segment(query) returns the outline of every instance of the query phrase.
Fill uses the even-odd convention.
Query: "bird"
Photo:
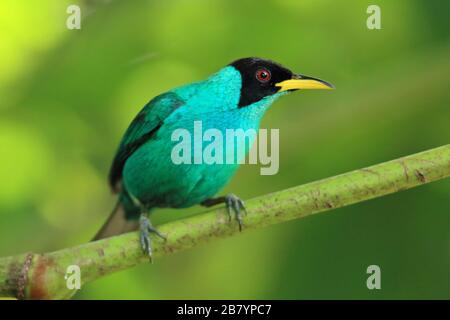
[[[181,128],[193,133],[194,121],[202,121],[203,128],[214,128],[224,133],[226,129],[259,129],[261,119],[269,108],[278,98],[296,90],[313,89],[334,89],[333,85],[320,79],[295,73],[278,63],[271,60],[253,57],[235,60],[204,80],[181,86],[161,94],[150,100],[135,117],[124,134],[113,160],[109,173],[109,184],[113,192],[118,195],[117,203],[110,216],[92,240],[97,240],[140,229],[139,238],[143,253],[152,258],[152,242],[150,233],[166,239],[151,223],[150,215],[156,208],[186,208],[198,204],[208,207],[224,203],[231,219],[233,214],[241,231],[243,224],[243,215],[246,211],[244,201],[232,193],[222,196],[215,196],[232,178],[239,166],[239,162],[220,164],[178,164],[174,163],[172,156],[173,147],[177,142],[171,137],[174,131]],[[249,147],[244,147],[244,155],[249,151]]]

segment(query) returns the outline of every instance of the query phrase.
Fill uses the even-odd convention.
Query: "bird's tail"
[[[120,234],[137,230],[139,226],[139,219],[130,219],[130,215],[128,214],[122,201],[123,197],[119,197],[119,199],[114,209],[107,220],[91,241],[94,241]]]

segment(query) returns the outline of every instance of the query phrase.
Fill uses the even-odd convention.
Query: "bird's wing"
[[[154,136],[154,135],[161,126],[166,118],[175,110],[185,103],[175,93],[169,92],[156,97],[149,102],[138,114],[131,123],[123,137],[111,167],[109,175],[109,183],[114,192],[119,192],[122,176],[122,171],[126,161],[138,148]]]

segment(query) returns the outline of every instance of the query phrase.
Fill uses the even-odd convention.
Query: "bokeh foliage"
[[[268,1],[239,0],[116,1],[4,0],[0,3],[0,238],[0,256],[29,251],[49,251],[88,241],[116,202],[105,183],[108,167],[121,135],[132,118],[150,98],[172,87],[204,78],[236,58],[247,56],[259,56],[274,59],[299,72],[320,77],[337,85],[334,92],[307,92],[290,95],[275,104],[263,121],[263,128],[280,128],[280,172],[274,176],[260,176],[258,166],[243,166],[224,192],[234,192],[245,199],[413,153],[448,143],[450,135],[450,41],[449,3],[437,0],[397,1],[272,0]],[[235,237],[113,275],[88,285],[77,295],[81,298],[450,298],[450,181],[446,180],[412,190],[298,221]],[[73,3],[81,5],[83,17],[81,30],[69,30],[65,28],[67,6]],[[380,265],[382,272],[382,290],[374,292],[366,289],[366,267],[372,264]],[[369,31],[366,27],[366,9],[369,4],[379,4],[382,10],[382,30]],[[204,210],[196,206],[187,210],[161,210],[153,216],[157,224]]]

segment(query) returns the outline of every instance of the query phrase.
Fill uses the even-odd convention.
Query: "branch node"
[[[28,280],[28,272],[32,264],[33,259],[34,255],[32,252],[30,252],[26,254],[24,262],[20,271],[17,283],[17,298],[20,299],[24,299],[25,297],[25,291]]]

